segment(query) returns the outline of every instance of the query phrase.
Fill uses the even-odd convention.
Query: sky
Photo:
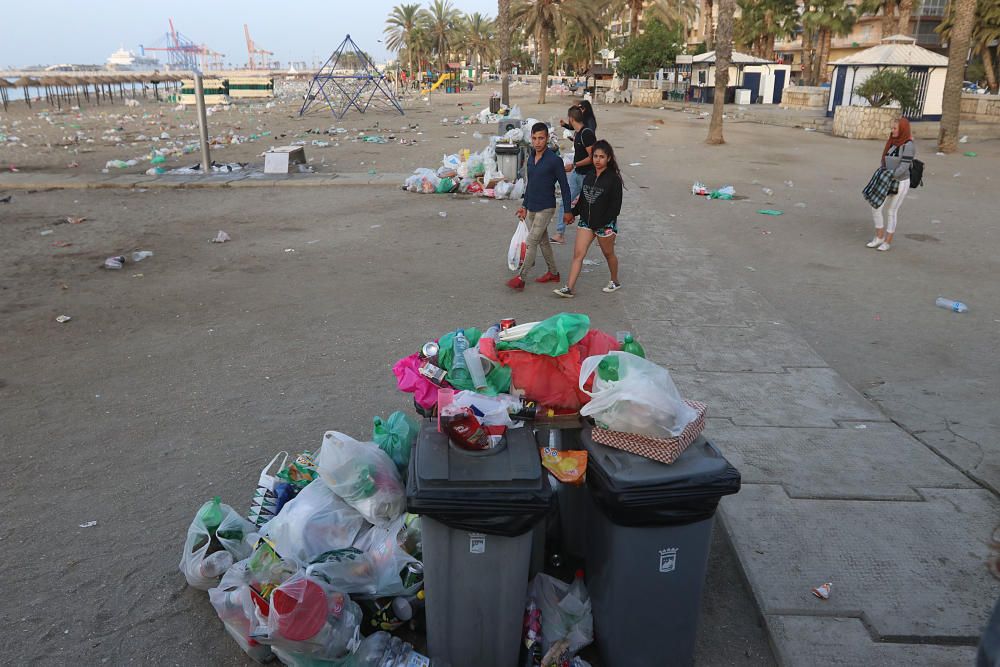
[[[130,0],[5,0],[0,7],[0,69],[65,63],[80,64],[103,64],[108,56],[121,46],[139,53],[139,45],[152,46],[163,41],[171,17],[177,30],[195,42],[226,54],[224,62],[242,66],[248,59],[243,27],[246,22],[256,46],[272,51],[284,66],[293,61],[304,61],[311,66],[315,58],[323,62],[349,33],[358,45],[382,63],[389,55],[382,42],[385,20],[392,8],[404,0],[292,0],[265,2],[261,0]],[[478,12],[491,16],[496,16],[497,0],[452,0],[453,6],[466,13]],[[428,0],[419,3],[427,7]]]

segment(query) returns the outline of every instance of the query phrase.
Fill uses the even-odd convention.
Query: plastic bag
[[[440,178],[445,178],[454,179],[458,174],[457,169],[450,167],[442,166],[437,170],[436,175]]]
[[[372,594],[382,597],[416,593],[422,585],[422,581],[411,586],[408,591],[401,577],[401,572],[411,563],[419,562],[400,546],[400,534],[405,528],[405,517],[401,516],[385,528],[373,526],[359,536],[353,547],[363,551],[374,569],[373,574],[374,590]]]
[[[450,155],[444,155],[442,159],[442,167],[447,169],[456,170],[462,162],[461,157],[457,154],[452,154]]]
[[[436,187],[436,193],[449,193],[456,189],[456,183],[452,178],[448,177],[443,177],[445,178],[440,178]]]
[[[590,328],[590,319],[586,314],[560,313],[538,323],[521,339],[514,341],[500,341],[497,346],[498,350],[518,349],[536,354],[542,354],[550,356],[559,356],[565,354],[572,345],[582,340]]]
[[[517,350],[502,351],[498,353],[499,361],[510,370],[510,393],[520,392],[527,397],[549,407],[576,409],[591,399],[587,394],[579,390],[577,385],[583,360],[590,356],[619,349],[615,338],[599,330],[591,330],[580,342],[572,346],[566,354],[554,357]]]
[[[521,119],[521,111],[519,105],[514,105],[509,112],[506,117],[510,119]]]
[[[564,483],[578,486],[584,484],[587,465],[587,452],[575,450],[559,450],[547,447],[540,448],[542,465],[559,481]]]
[[[278,499],[275,491],[279,480],[268,472],[283,455],[279,470],[287,464],[288,452],[281,451],[264,467],[260,474],[258,484],[253,496],[250,510],[247,519],[258,527],[266,523],[275,516],[278,511]]]
[[[507,394],[499,394],[495,396],[489,396],[473,391],[464,390],[455,393],[451,400],[451,405],[474,408],[480,422],[487,426],[502,426],[513,427],[519,424],[510,418],[510,411],[520,409],[522,401],[518,398]]]
[[[280,481],[285,482],[293,486],[299,491],[311,483],[317,476],[315,459],[312,453],[308,451],[305,451],[300,454],[291,462],[283,466],[275,476]]]
[[[507,260],[508,264],[508,268],[512,271],[518,271],[523,264],[526,254],[529,231],[524,221],[519,221],[510,243]]]
[[[272,541],[277,552],[285,558],[293,558],[302,563],[309,563],[316,557],[326,552],[350,547],[365,525],[365,519],[342,499],[321,479],[308,486],[286,505],[278,515],[264,526],[262,533]]]
[[[386,526],[404,513],[406,506],[405,491],[393,460],[373,442],[360,442],[340,432],[329,431],[325,433],[318,460],[319,474],[332,491],[353,507],[371,523],[377,526]]]
[[[543,651],[548,652],[552,645],[563,640],[568,641],[568,653],[574,654],[593,641],[593,628],[592,605],[588,594],[578,573],[577,579],[572,585],[545,574],[537,574],[530,584],[530,596],[541,612],[542,640]]]
[[[267,619],[267,643],[281,650],[327,660],[341,659],[354,652],[360,645],[360,629],[362,614],[360,607],[345,593],[338,591],[319,579],[300,572],[293,576],[273,591],[270,597]]]
[[[254,605],[251,596],[249,583],[250,577],[247,567],[248,559],[237,563],[226,572],[218,586],[209,590],[209,600],[223,624],[226,631],[253,661],[264,664],[273,658],[270,646],[261,644],[250,636],[256,624]]]
[[[432,194],[436,192],[439,184],[439,179],[435,174],[432,173],[428,174],[423,174],[421,181],[421,192],[425,194]]]
[[[697,412],[683,401],[667,370],[645,359],[629,353],[613,351],[608,354],[618,358],[618,380],[602,380],[599,375],[594,377],[592,391],[588,392],[583,388],[606,355],[591,356],[583,362],[580,373],[579,388],[590,396],[591,400],[581,410],[581,415],[592,416],[600,426],[611,430],[635,433],[657,438],[678,437],[687,424],[697,417]]]
[[[398,361],[393,367],[393,373],[397,379],[397,388],[405,393],[412,393],[417,404],[423,408],[428,409],[435,405],[437,401],[438,386],[433,383],[427,378],[419,373],[421,362],[419,355],[415,353]]]
[[[515,183],[511,192],[510,193],[510,199],[515,200],[522,199],[526,188],[526,184],[525,179],[519,178]]]
[[[385,420],[378,416],[374,417],[373,432],[372,440],[392,459],[401,475],[404,475],[409,461],[411,450],[419,432],[419,424],[416,419],[400,411],[396,411]]]
[[[475,390],[474,382],[466,369],[455,369],[453,363],[454,354],[453,349],[454,332],[450,332],[441,336],[438,342],[439,346],[438,365],[448,372],[447,381],[453,388],[460,390]],[[508,393],[510,388],[511,370],[498,364],[492,367],[486,375],[487,388],[479,393],[493,396],[503,393]],[[482,334],[480,330],[474,327],[468,327],[463,330],[471,348],[477,346]]]
[[[483,185],[478,181],[474,181],[467,187],[467,194],[482,194],[484,191]]]
[[[502,180],[494,185],[495,199],[500,200],[508,198],[508,195],[512,192],[514,185]]]
[[[251,536],[257,528],[245,519],[231,507],[224,504],[217,497],[201,506],[189,527],[179,567],[191,587],[206,590],[217,585],[222,575],[237,561],[247,558],[252,553]]]

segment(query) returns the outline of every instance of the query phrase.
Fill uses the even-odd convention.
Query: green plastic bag
[[[521,340],[506,342],[498,342],[497,350],[511,350],[516,349],[526,351],[531,353],[556,357],[567,353],[570,347],[584,338],[590,329],[590,318],[584,314],[560,313],[539,323]]]
[[[397,410],[384,420],[376,415],[373,420],[373,440],[393,461],[404,478],[410,457],[412,447],[416,440],[419,430],[419,423],[414,417]]]
[[[439,342],[438,366],[449,372],[446,381],[456,389],[461,390],[477,391],[467,370],[463,368],[452,369],[454,332],[449,332],[441,337]],[[511,368],[499,365],[495,365],[486,375],[487,390],[477,393],[492,396],[502,393],[508,393],[510,389]],[[480,330],[474,327],[464,328],[464,333],[471,348],[477,344],[482,334]]]
[[[440,179],[436,188],[436,193],[448,193],[452,192],[455,188],[455,184],[452,178],[446,177]]]

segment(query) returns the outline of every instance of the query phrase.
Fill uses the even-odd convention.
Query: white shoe
[[[613,281],[609,281],[608,285],[603,288],[602,287],[602,291],[606,293],[610,293],[616,291],[621,288],[621,284],[617,283]]]
[[[878,251],[886,251],[890,250],[891,245],[887,242],[882,242],[877,248]]]
[[[865,245],[869,248],[876,248],[883,243],[884,239],[876,236],[870,241]]]

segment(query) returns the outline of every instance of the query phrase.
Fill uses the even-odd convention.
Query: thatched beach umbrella
[[[26,76],[23,76],[16,80],[13,85],[17,87],[23,87],[25,95],[25,100],[29,108],[32,108],[29,87],[40,87],[40,83],[36,80]]]
[[[8,98],[7,89],[15,86],[3,78],[0,78],[0,102],[1,100],[5,113],[8,109]]]

